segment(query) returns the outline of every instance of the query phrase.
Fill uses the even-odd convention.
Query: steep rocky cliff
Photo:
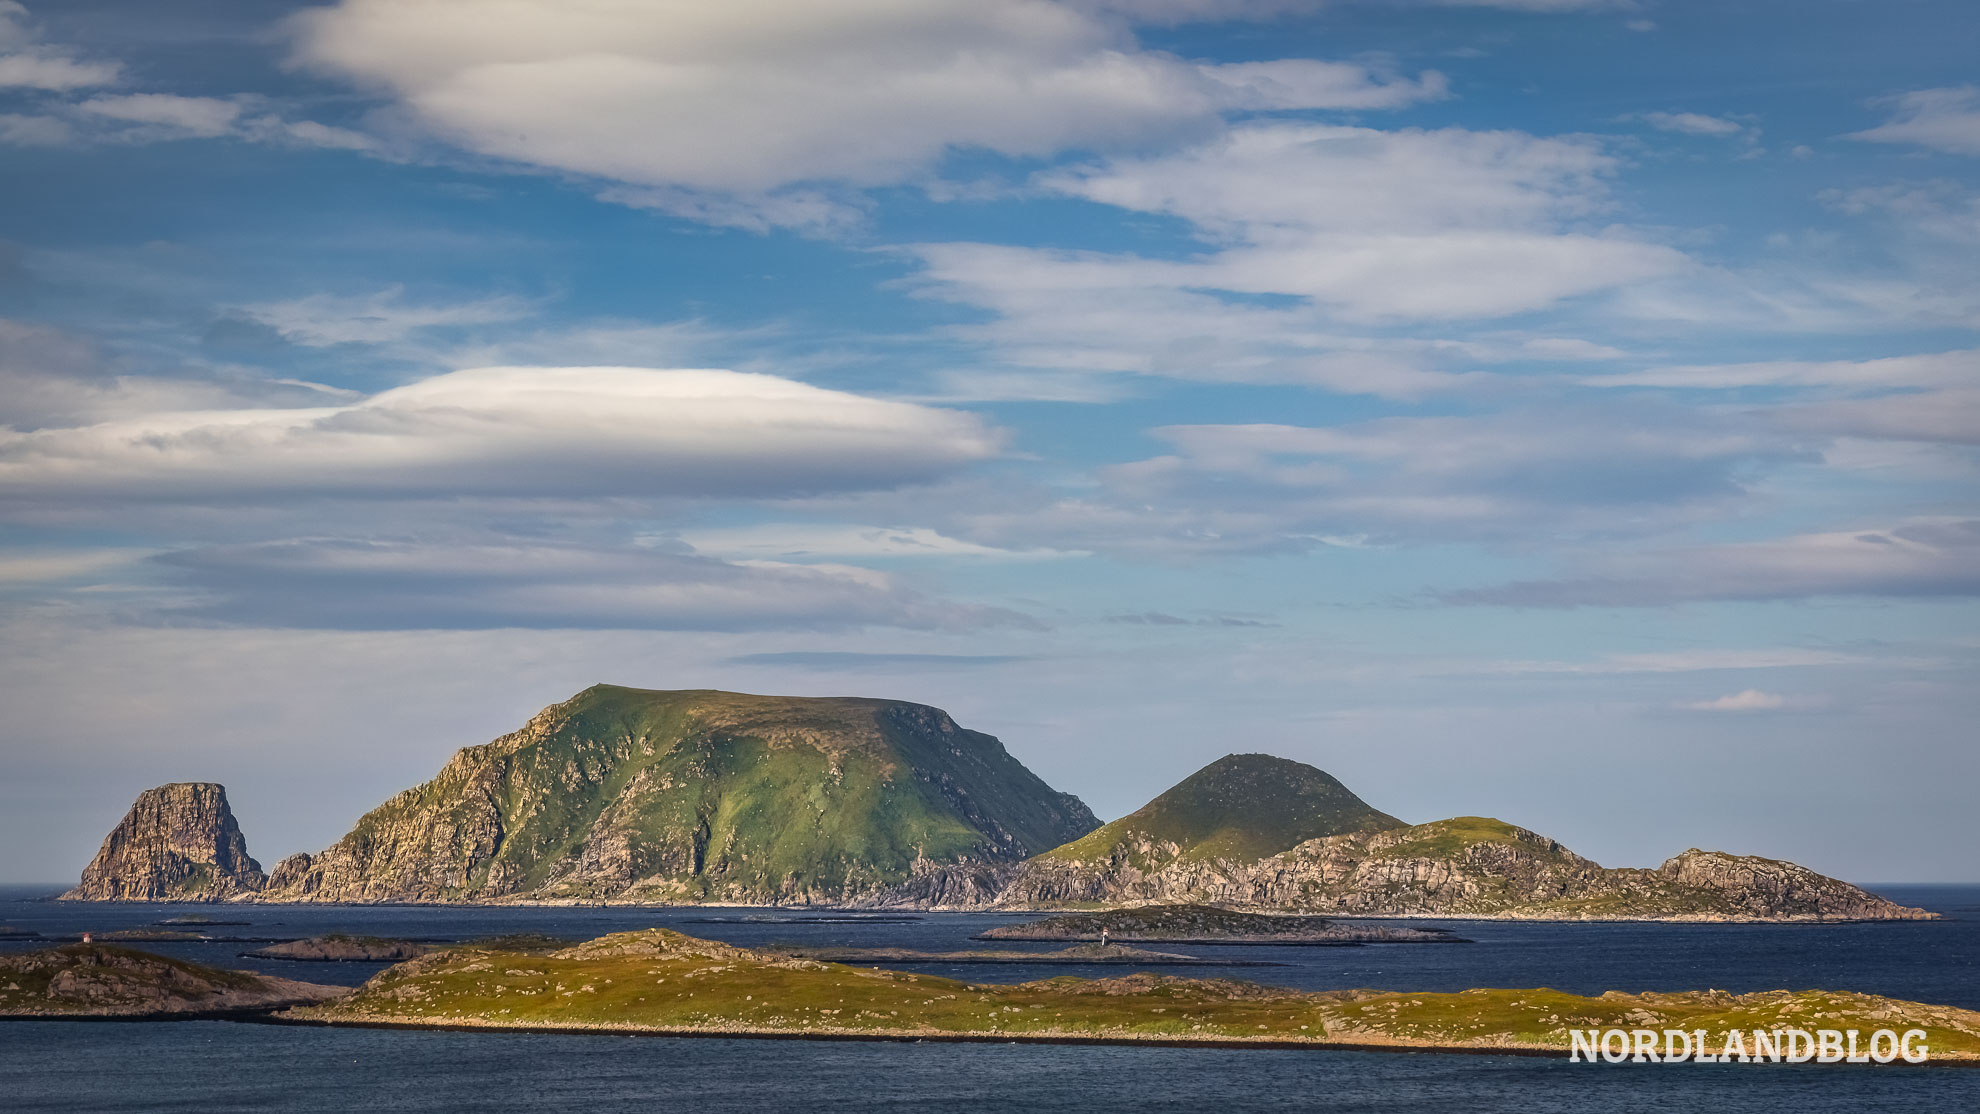
[[[1099,823],[1076,797],[1054,791],[1008,754],[994,737],[960,728],[939,709],[895,701],[766,697],[711,691],[650,691],[600,685],[540,713],[515,734],[458,752],[434,780],[406,791],[364,816],[344,839],[316,856],[292,856],[276,866],[263,900],[341,902],[498,900],[505,899],[831,903],[871,895],[943,866],[960,866],[958,893],[973,870],[1019,860],[1085,834]]]
[[[236,899],[259,892],[267,881],[258,863],[248,856],[246,844],[228,804],[223,786],[212,783],[173,783],[142,792],[122,821],[110,832],[76,888],[63,895],[63,900],[126,901],[219,901]]]

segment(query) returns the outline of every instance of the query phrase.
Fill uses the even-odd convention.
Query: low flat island
[[[1187,979],[1142,971],[1101,979],[1059,977],[1012,985],[980,984],[903,971],[848,966],[730,946],[659,929],[611,935],[557,950],[514,950],[500,942],[446,947],[388,968],[354,990],[211,968],[109,944],[68,945],[0,959],[0,1019],[126,1020],[222,1016],[295,1025],[684,1036],[1175,1045],[1564,1055],[1593,1032],[1717,1034],[1911,1030],[1933,1063],[1980,1064],[1980,1012],[1848,992],[1808,991],[1567,994],[1549,989],[1476,989],[1453,994],[1364,990],[1305,992],[1227,979]]]
[[[1720,991],[1579,996],[1546,989],[1484,989],[1453,993],[1403,993],[1369,990],[1304,992],[1228,979],[1189,979],[1144,972],[1099,979],[1060,977],[1012,985],[972,983],[918,973],[841,965],[744,949],[659,929],[611,935],[554,952],[511,952],[473,945],[444,950],[388,968],[346,998],[280,1011],[271,1020],[319,1025],[841,1039],[1154,1044],[1567,1054],[1574,1030],[1660,1030],[1921,1029],[1933,1062],[1980,1062],[1980,1012],[1847,992],[1775,991],[1736,995]]]

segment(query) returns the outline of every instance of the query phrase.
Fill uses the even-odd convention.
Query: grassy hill
[[[1077,837],[1098,824],[1079,799],[1053,790],[1007,753],[995,737],[961,728],[937,708],[888,700],[758,696],[709,690],[661,691],[598,685],[542,712],[520,732],[459,752],[436,779],[405,792],[363,817],[345,838],[323,854],[278,864],[264,900],[442,901],[524,895],[540,899],[832,901],[899,883],[918,869],[965,860],[1014,861]]]
[[[1258,860],[1312,839],[1354,831],[1398,828],[1404,823],[1368,805],[1336,779],[1311,765],[1263,754],[1233,754],[1209,764],[1131,814],[1046,853],[1045,859],[1069,862],[1098,862],[1127,850],[1131,857],[1185,862],[1218,859]]]

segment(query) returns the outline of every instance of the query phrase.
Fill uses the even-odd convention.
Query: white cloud
[[[1251,111],[1324,108],[1351,109],[1395,109],[1448,96],[1448,83],[1441,73],[1427,71],[1414,80],[1375,72],[1361,64],[1302,59],[1199,66],[1198,71],[1218,88],[1213,96],[1222,109]]]
[[[1804,534],[1763,541],[1608,554],[1586,560],[1575,576],[1444,593],[1450,602],[1545,607],[1610,606],[1657,606],[1692,601],[1729,600],[1776,600],[1828,596],[1942,597],[1980,595],[1980,521],[1949,519],[1913,522],[1891,528]]]
[[[0,0],[0,88],[23,88],[59,92],[110,84],[117,80],[122,67],[114,61],[79,61],[67,49],[36,43],[37,36],[24,22],[28,16],[27,8],[13,0]]]
[[[1098,470],[1098,484],[1069,496],[990,498],[915,519],[939,523],[946,533],[986,545],[1072,549],[1183,560],[1214,554],[1312,552],[1345,544],[1381,546],[1459,541],[1529,546],[1649,536],[1738,512],[1753,504],[1752,477],[1769,466],[1815,457],[1791,437],[1690,409],[1633,399],[1627,408],[1558,407],[1467,416],[1383,419],[1320,427],[1264,424],[1162,427],[1149,433],[1175,447],[1172,453]]]
[[[938,531],[920,527],[888,528],[855,525],[776,523],[745,527],[683,530],[676,536],[699,553],[732,558],[808,560],[823,557],[884,558],[907,557],[973,558],[1000,560],[1034,560],[1084,556],[1080,553],[1041,549],[1009,549],[987,546],[943,535]]]
[[[1786,698],[1780,695],[1755,689],[1747,689],[1710,700],[1683,705],[1688,710],[1715,712],[1733,712],[1738,713],[1777,710],[1788,704]]]
[[[978,244],[934,244],[912,249],[924,265],[914,278],[919,294],[994,311],[995,321],[952,329],[955,336],[989,346],[997,361],[1010,365],[944,378],[968,391],[987,387],[1035,398],[1089,398],[1108,393],[1092,381],[1090,373],[1120,373],[1223,382],[1294,383],[1348,393],[1410,399],[1463,386],[1467,377],[1441,370],[1427,346],[1408,342],[1375,341],[1340,333],[1323,312],[1309,305],[1258,305],[1195,287],[1188,266],[1094,254]]]
[[[302,147],[374,153],[382,149],[379,141],[370,136],[351,130],[308,121],[288,121],[272,115],[262,115],[245,121],[242,130],[244,137],[262,142]]]
[[[297,299],[241,306],[239,312],[278,331],[286,340],[313,348],[348,343],[380,344],[404,340],[420,330],[512,322],[529,314],[531,306],[520,298],[500,296],[447,304],[416,304],[405,301],[403,286],[392,286],[373,294],[353,296],[317,294]]]
[[[1388,107],[1444,95],[1441,77],[1406,79],[1364,67],[1304,60],[1207,67],[1139,47],[1122,22],[1050,0],[844,0],[744,0],[712,5],[693,0],[596,0],[580,7],[548,0],[346,0],[296,17],[297,58],[304,64],[386,92],[410,118],[435,135],[479,153],[636,186],[737,195],[758,202],[795,183],[826,181],[865,186],[912,180],[960,148],[1031,158],[1085,146],[1126,147],[1201,132],[1231,108]],[[664,193],[617,195],[683,210],[692,196]]]
[[[1581,379],[1588,386],[1644,386],[1695,389],[1734,389],[1754,387],[1831,387],[1880,389],[1953,385],[1980,380],[1980,350],[1971,349],[1853,361],[1769,361],[1734,364],[1662,366],[1638,371],[1609,373]]]
[[[716,370],[495,367],[452,372],[386,391],[350,405],[160,413],[77,427],[0,434],[0,497],[216,500],[307,495],[438,496],[755,496],[885,487],[926,480],[997,454],[1001,438],[972,415],[817,388],[777,377]]]
[[[36,51],[0,55],[0,88],[28,88],[51,91],[62,91],[111,84],[117,79],[121,66],[112,62],[81,62],[61,54]]]
[[[1962,445],[1980,445],[1980,386],[1858,398],[1788,404],[1773,408],[1772,417],[1788,428],[1839,436],[1892,441],[1907,441]]]
[[[1607,655],[1590,661],[1520,661],[1492,663],[1482,668],[1470,667],[1460,671],[1527,674],[1655,674],[1737,670],[1853,666],[1868,664],[1877,659],[1834,651],[1793,648],[1776,648],[1756,650],[1724,649],[1675,651]]]
[[[1847,138],[1876,142],[1914,144],[1953,154],[1980,155],[1980,86],[1969,85],[1912,91],[1889,100],[1895,110],[1891,120],[1877,127],[1850,134]]]
[[[1630,6],[1633,0],[1431,0],[1431,2],[1447,7],[1480,7],[1533,12],[1562,12],[1603,9]]]
[[[0,143],[19,146],[62,146],[72,141],[74,133],[66,122],[53,116],[34,116],[19,114],[0,114]]]
[[[153,93],[96,96],[76,106],[80,112],[123,122],[155,126],[170,133],[199,138],[215,138],[229,134],[243,111],[241,104],[235,100],[209,97],[194,97]]]
[[[20,431],[46,427],[67,427],[170,410],[313,404],[357,395],[299,381],[234,378],[225,380],[184,376],[118,374],[94,345],[54,329],[0,318],[0,427]]]
[[[1701,390],[1780,389],[1797,391],[1799,400],[1755,407],[1756,417],[1793,430],[1837,436],[1952,443],[1980,443],[1980,361],[1980,351],[1971,349],[1853,361],[1773,361],[1718,365],[1680,365],[1598,375],[1579,380],[1585,385],[1600,387],[1650,387]]]
[[[1206,291],[1300,298],[1338,318],[1381,320],[1490,317],[1526,311],[1685,267],[1684,256],[1668,247],[1577,225],[1608,205],[1603,179],[1616,164],[1591,143],[1506,132],[1382,130],[1301,123],[1249,124],[1177,153],[1116,159],[1041,176],[1043,188],[1121,208],[1184,218],[1216,249],[1185,261],[950,244],[921,250],[957,300],[970,300],[975,286],[1014,285],[996,276],[1015,265],[1049,288],[1112,297],[1160,292],[1170,303]],[[1157,315],[1174,311],[1168,304],[1135,315],[1138,324],[1161,330]],[[1244,322],[1236,320],[1223,332],[1241,334]],[[1257,307],[1240,306],[1229,311],[1236,318]]]
[[[1645,112],[1634,117],[1661,131],[1692,135],[1722,137],[1736,136],[1746,131],[1745,125],[1733,119],[1688,112]]]
[[[56,550],[39,550],[27,548],[11,550],[0,556],[0,585],[55,582],[89,577],[134,563],[153,554],[154,550],[111,548]]]
[[[953,328],[953,335],[987,346],[991,359],[973,378],[1017,383],[1027,374],[1125,373],[1222,382],[1299,383],[1341,392],[1410,399],[1472,386],[1483,378],[1475,364],[1530,359],[1611,358],[1615,349],[1567,338],[1366,336],[1365,327],[1400,320],[1486,318],[1547,308],[1568,299],[1689,267],[1679,251],[1586,225],[1608,206],[1605,178],[1617,164],[1590,141],[1455,129],[1391,131],[1282,121],[1250,124],[1167,155],[1117,158],[1040,175],[1040,188],[1119,208],[1182,218],[1197,231],[1205,250],[1179,259],[974,243],[921,244],[908,249],[924,264],[913,280],[920,295],[989,310],[992,320]],[[1036,391],[1034,397],[1064,397],[1062,389]]]

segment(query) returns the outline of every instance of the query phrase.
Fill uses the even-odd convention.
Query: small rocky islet
[[[397,962],[418,957],[432,951],[434,945],[406,940],[332,933],[313,938],[275,943],[243,954],[245,958],[272,959],[311,962]]]
[[[1353,946],[1380,943],[1469,943],[1446,929],[1361,924],[1308,915],[1248,913],[1202,905],[1159,905],[1084,913],[1064,914],[1022,924],[998,926],[975,935],[978,940],[1042,941],[1108,941],[1208,945]]]
[[[1004,949],[978,949],[936,952],[904,948],[876,947],[772,947],[761,950],[792,957],[852,965],[910,964],[1093,965],[1152,967],[1160,966],[1263,967],[1283,966],[1270,960],[1211,958],[1150,950],[1112,943],[1086,943],[1067,948],[1044,951],[1023,951]]]
[[[262,1013],[290,1006],[321,1003],[349,993],[349,988],[325,986],[250,972],[224,970],[114,944],[92,942],[65,945],[0,958],[0,1018],[86,1018],[119,1019],[223,1016]]]

